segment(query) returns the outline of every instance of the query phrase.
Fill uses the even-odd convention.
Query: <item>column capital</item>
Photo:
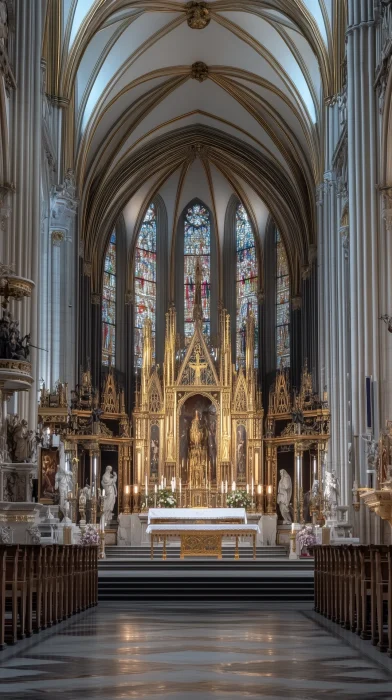
[[[60,247],[61,243],[64,241],[65,237],[65,231],[61,229],[52,229],[51,232],[51,239],[53,246]]]

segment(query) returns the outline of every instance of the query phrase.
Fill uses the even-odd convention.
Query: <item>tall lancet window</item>
[[[197,203],[188,208],[185,216],[184,233],[184,326],[185,342],[188,343],[193,334],[193,311],[195,291],[195,270],[197,258],[200,258],[202,270],[202,287],[201,291],[203,318],[203,333],[210,336],[210,253],[211,231],[209,211],[201,204]]]
[[[134,361],[136,367],[141,367],[142,361],[143,339],[143,327],[146,319],[150,318],[152,323],[153,349],[155,345],[156,309],[156,258],[157,224],[155,204],[151,203],[146,213],[140,229],[136,244],[135,255],[134,286],[135,299],[134,312]],[[153,354],[155,358],[155,348]]]
[[[243,205],[239,203],[236,210],[236,254],[237,258],[236,287],[236,355],[237,365],[242,364],[245,356],[245,350],[246,340],[245,336],[246,320],[249,311],[253,311],[255,318],[255,366],[258,366],[258,308],[257,299],[258,277],[257,257],[253,229],[247,213]]]
[[[114,230],[111,235],[105,257],[104,266],[103,284],[102,305],[102,364],[108,366],[110,361],[113,366],[115,362],[116,332],[116,234]]]
[[[282,365],[284,367],[290,367],[290,281],[288,260],[284,244],[279,231],[276,234],[276,351],[277,369]]]

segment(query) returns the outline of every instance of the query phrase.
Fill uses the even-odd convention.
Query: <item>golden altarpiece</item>
[[[118,476],[118,514],[124,509],[124,489],[131,481],[131,470],[132,442],[129,418],[125,410],[124,392],[117,387],[112,367],[110,366],[102,388],[101,397],[92,384],[90,370],[83,371],[80,384],[71,393],[70,409],[69,406],[67,385],[59,383],[54,391],[50,392],[43,387],[38,408],[38,419],[49,450],[52,443],[52,436],[59,435],[64,443],[66,457],[72,465],[74,490],[71,500],[73,505],[72,516],[75,522],[78,512],[77,501],[81,489],[88,483],[89,489],[89,509],[91,509],[91,522],[95,522],[100,508],[101,478],[105,468],[105,461],[111,465]]]
[[[326,465],[327,450],[330,437],[330,413],[327,392],[323,392],[322,399],[313,389],[312,377],[306,364],[302,373],[299,393],[290,391],[288,372],[282,366],[278,371],[270,393],[264,440],[265,460],[265,473],[267,484],[271,485],[271,497],[267,499],[267,512],[275,514],[277,507],[277,494],[279,477],[282,469],[286,470],[292,480],[293,488],[293,521],[297,523],[311,522],[313,514],[318,522],[323,521],[323,506],[322,487]]]
[[[153,364],[153,346],[151,321],[147,321],[143,330],[143,355],[140,388],[136,395],[136,406],[133,414],[134,462],[134,484],[151,494],[163,483],[170,487],[174,479],[181,506],[215,507],[224,505],[227,492],[235,481],[236,487],[254,491],[264,481],[262,436],[263,428],[263,412],[260,393],[257,388],[254,359],[255,318],[250,312],[246,324],[246,351],[244,365],[237,372],[232,364],[230,318],[225,309],[220,312],[219,348],[209,348],[203,333],[201,309],[196,288],[194,315],[194,333],[186,349],[179,347],[175,308],[171,307],[166,315],[165,353],[162,374]]]

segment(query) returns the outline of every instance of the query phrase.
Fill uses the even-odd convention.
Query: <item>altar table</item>
[[[204,523],[247,523],[246,510],[243,508],[150,508],[148,512],[148,524],[169,523],[178,523],[182,522],[187,523],[191,521],[197,523],[203,522]]]
[[[256,538],[259,531],[258,525],[238,524],[152,524],[148,525],[146,532],[150,535],[151,541],[151,560],[154,556],[154,543],[155,539],[163,539],[163,544],[162,559],[166,560],[166,546],[168,537],[180,537],[181,544],[180,559],[184,559],[187,556],[215,556],[219,559],[222,559],[222,541],[223,537],[235,537],[235,559],[239,559],[239,538],[245,536],[252,537],[253,541],[253,558],[256,559]]]

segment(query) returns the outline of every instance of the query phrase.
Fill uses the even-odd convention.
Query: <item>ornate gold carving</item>
[[[202,82],[208,79],[209,72],[208,68],[206,64],[202,62],[196,62],[192,64],[191,73],[192,78],[200,82]]]
[[[203,2],[196,2],[192,1],[187,3],[187,22],[189,27],[193,29],[203,29],[209,24],[211,19],[210,15],[210,11],[208,8],[207,3]]]
[[[277,372],[274,389],[271,390],[269,400],[269,414],[273,415],[290,413],[292,408],[289,387],[288,375],[285,369],[282,366]]]
[[[185,534],[181,532],[181,549],[180,558],[183,559],[187,556],[214,556],[221,560],[222,556],[222,533],[200,532],[195,531]]]
[[[6,299],[11,298],[17,300],[19,300],[25,297],[30,297],[33,289],[35,285],[33,281],[23,278],[15,276],[0,271],[0,296],[4,296]]]
[[[118,414],[120,409],[119,404],[119,398],[116,387],[114,375],[112,367],[110,367],[106,378],[102,397],[101,406],[102,410],[106,413],[111,414]]]
[[[52,230],[51,235],[52,244],[57,247],[61,246],[60,245],[63,241],[65,237],[65,235],[63,230]]]

